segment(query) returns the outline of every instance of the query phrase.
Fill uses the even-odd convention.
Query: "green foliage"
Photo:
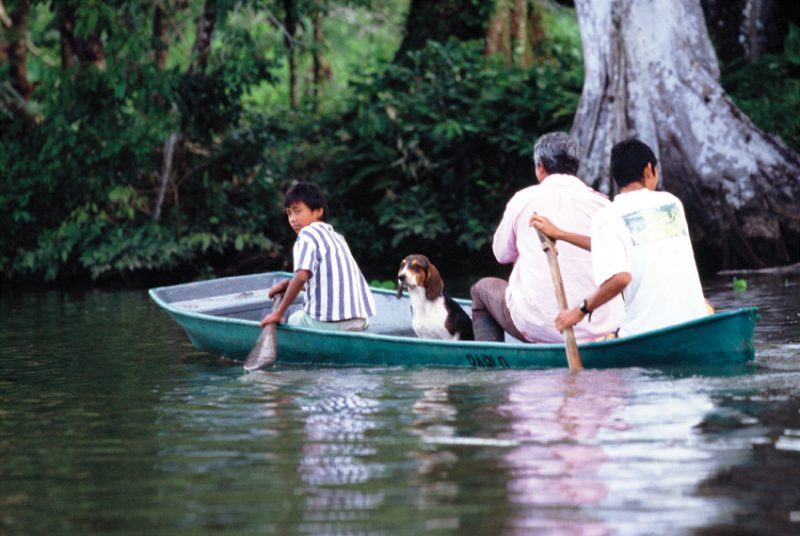
[[[29,117],[15,115],[8,103],[8,67],[0,63],[0,268],[3,277],[57,280],[71,278],[120,280],[133,273],[182,271],[186,277],[217,272],[288,267],[287,251],[294,238],[282,210],[282,191],[295,180],[318,181],[330,198],[331,219],[365,268],[392,275],[401,256],[414,252],[427,253],[439,265],[493,258],[487,253],[494,228],[511,193],[532,183],[531,145],[537,136],[551,130],[569,130],[582,86],[581,42],[573,10],[545,4],[540,13],[547,36],[535,45],[536,66],[526,71],[485,56],[482,40],[432,43],[395,58],[409,1],[373,0],[297,0],[298,30],[295,40],[302,105],[299,110],[288,110],[285,36],[273,25],[283,17],[284,3],[273,0],[221,0],[216,3],[216,28],[207,67],[191,66],[196,22],[205,2],[162,2],[170,20],[167,69],[161,71],[153,60],[154,42],[149,34],[155,2],[33,1],[29,34],[38,51],[28,56],[28,73],[36,88],[32,101],[23,106]],[[723,83],[738,104],[762,129],[779,134],[794,148],[800,148],[800,29],[792,27],[783,56],[768,56],[755,63],[726,65]],[[104,66],[84,65],[66,70],[60,67],[58,12],[67,5],[75,8],[75,38],[97,37],[103,43]],[[321,8],[325,12],[323,56],[332,68],[331,77],[322,87],[322,102],[314,102],[309,80],[313,44],[310,17]],[[165,143],[173,134],[181,136],[171,178],[161,192]],[[492,2],[459,0],[474,16],[469,27],[479,28]]]
[[[481,42],[450,42],[443,44],[431,42],[422,50],[410,52],[406,61],[388,65],[379,77],[368,77],[357,84],[351,110],[342,121],[331,123],[323,136],[332,144],[327,170],[319,175],[335,205],[347,211],[340,228],[353,240],[362,260],[388,268],[398,260],[387,256],[390,252],[436,252],[435,257],[445,259],[478,254],[489,246],[493,230],[511,193],[532,183],[531,144],[538,134],[553,130],[568,130],[580,93],[583,76],[578,62],[564,63],[554,60],[527,71],[511,68],[484,56]]]
[[[369,283],[370,286],[376,288],[380,288],[392,290],[396,290],[396,282],[389,280],[371,280]]]
[[[530,144],[539,132],[568,128],[581,86],[580,51],[575,21],[556,17],[547,23],[561,34],[536,53],[542,62],[530,71],[509,68],[484,56],[481,42],[432,44],[396,62],[389,61],[400,42],[400,22],[407,4],[380,0],[351,0],[327,6],[325,55],[331,60],[338,85],[330,83],[326,105],[289,111],[266,93],[285,95],[285,51],[281,32],[270,32],[266,13],[282,18],[282,4],[265,0],[218,2],[216,37],[206,69],[190,68],[193,27],[203,3],[168,10],[181,38],[170,44],[167,70],[159,70],[152,60],[153,42],[135,28],[148,27],[153,7],[148,3],[122,2],[113,10],[94,2],[77,4],[76,36],[102,35],[107,67],[84,66],[66,71],[33,59],[38,89],[33,98],[44,119],[40,124],[1,118],[0,163],[3,167],[0,220],[9,231],[0,238],[0,269],[5,276],[117,278],[133,272],[183,270],[203,274],[260,256],[263,266],[286,267],[285,249],[294,237],[284,220],[280,194],[292,180],[320,181],[331,199],[331,220],[347,237],[359,260],[392,271],[398,259],[386,254],[398,249],[436,251],[453,259],[482,255],[509,193],[531,182]],[[157,222],[154,218],[159,198],[165,141],[175,132],[184,138]],[[50,32],[42,57],[58,62],[58,41],[54,14],[63,2],[53,2],[53,13],[38,11],[31,28],[40,34]],[[300,18],[297,40],[302,73],[310,58],[310,17],[317,3],[297,2]],[[340,80],[356,80],[347,87]]]
[[[739,59],[724,67],[722,78],[723,86],[743,112],[758,126],[765,131],[778,135],[789,145],[800,152],[800,116],[797,112],[800,108],[800,28],[792,23],[785,45],[785,49],[782,55],[769,54],[763,56],[753,63],[746,63],[745,59]]]
[[[252,84],[271,83],[270,62],[251,54],[255,47],[253,36],[236,29],[225,34],[225,48],[213,50],[207,71],[187,73],[178,68],[161,71],[152,63],[149,39],[133,32],[127,25],[149,20],[140,3],[126,2],[119,7],[133,18],[119,17],[99,4],[77,10],[76,35],[87,35],[95,30],[104,32],[105,68],[86,65],[67,70],[58,68],[40,69],[35,99],[44,119],[38,123],[0,114],[0,222],[5,230],[0,238],[0,271],[4,277],[117,279],[136,272],[163,272],[185,268],[190,274],[205,272],[209,266],[226,269],[247,255],[276,260],[287,232],[278,207],[273,205],[278,196],[274,178],[279,173],[265,148],[274,144],[272,128],[259,117],[250,117],[241,106],[242,95]],[[153,220],[160,184],[164,142],[184,124],[185,148],[175,161],[175,177],[168,185],[159,221]]]

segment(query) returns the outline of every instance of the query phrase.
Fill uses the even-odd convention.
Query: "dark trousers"
[[[481,278],[471,288],[473,325],[476,340],[503,340],[501,332],[499,338],[492,333],[490,322],[521,341],[527,341],[514,324],[509,311],[505,297],[508,281],[493,277]]]

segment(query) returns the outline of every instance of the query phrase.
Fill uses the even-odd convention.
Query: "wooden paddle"
[[[557,258],[557,251],[553,241],[537,229],[542,248],[548,256],[549,265],[552,279],[558,303],[561,310],[566,310],[568,306],[559,265]],[[563,331],[565,342],[568,366],[570,370],[581,370],[583,366],[574,333],[571,327]]]
[[[243,368],[249,372],[262,369],[273,364],[277,357],[277,337],[276,324],[269,324],[264,327],[255,344],[248,355]],[[273,301],[271,311],[276,311],[283,298],[284,293],[278,293],[273,296]]]

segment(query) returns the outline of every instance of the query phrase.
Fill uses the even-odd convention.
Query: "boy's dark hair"
[[[306,182],[299,182],[286,191],[284,199],[284,208],[288,208],[297,202],[301,202],[308,206],[312,211],[321,208],[323,209],[322,221],[326,220],[328,213],[328,205],[326,197],[318,185],[314,183]]]
[[[612,177],[619,188],[626,186],[634,182],[641,181],[643,177],[644,170],[648,163],[652,165],[654,172],[658,164],[655,154],[649,146],[634,137],[615,144],[611,151],[611,171]]]

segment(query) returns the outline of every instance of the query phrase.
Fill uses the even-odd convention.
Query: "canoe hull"
[[[559,344],[524,344],[515,342],[493,343],[466,341],[442,341],[370,332],[352,333],[330,332],[292,326],[280,325],[277,330],[278,340],[278,364],[329,366],[419,366],[493,369],[562,368],[566,366],[564,345]],[[720,313],[683,324],[631,337],[583,344],[579,345],[584,368],[599,368],[670,366],[702,366],[720,363],[745,363],[755,358],[754,329],[759,316],[755,307]],[[165,309],[183,329],[197,349],[243,361],[254,345],[261,331],[257,321],[184,310],[164,301],[161,289],[152,289],[150,293],[156,303]],[[376,297],[389,291],[373,288]]]

